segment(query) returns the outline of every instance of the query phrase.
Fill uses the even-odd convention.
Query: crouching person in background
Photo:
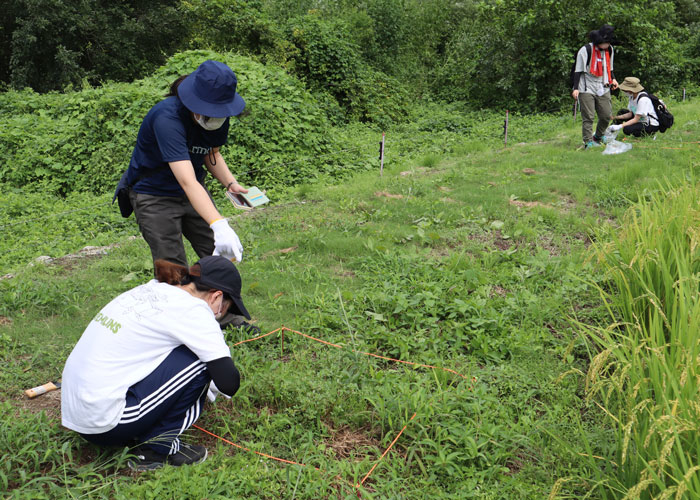
[[[155,262],[156,279],[123,293],[104,307],[89,324],[70,355],[63,370],[61,404],[62,424],[92,443],[103,446],[137,446],[129,466],[135,470],[153,470],[168,464],[176,466],[203,462],[208,454],[205,447],[181,442],[178,436],[196,422],[210,387],[230,397],[238,390],[240,379],[217,319],[230,311],[250,318],[240,296],[241,278],[234,264],[222,256],[208,256],[189,268],[161,260]]]
[[[620,110],[617,115],[612,116],[613,121],[618,124],[610,126],[610,131],[616,131],[621,129],[625,135],[632,135],[636,137],[640,137],[646,135],[652,135],[659,130],[659,120],[651,99],[642,86],[639,79],[634,77],[628,77],[618,86],[629,97],[628,109]]]

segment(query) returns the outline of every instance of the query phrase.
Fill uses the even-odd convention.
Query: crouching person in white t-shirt
[[[618,115],[612,116],[613,121],[622,121],[622,123],[609,127],[611,131],[616,131],[621,129],[625,135],[631,135],[638,137],[655,134],[659,129],[659,124],[658,117],[650,97],[641,84],[639,79],[635,77],[628,77],[618,86],[628,97],[628,109],[619,111]]]
[[[175,466],[202,462],[208,454],[205,447],[181,442],[179,436],[198,419],[211,381],[220,393],[231,397],[238,390],[240,379],[217,319],[230,311],[251,319],[240,297],[241,277],[233,263],[224,257],[208,256],[189,268],[161,260],[155,262],[156,279],[122,294],[105,306],[90,323],[70,355],[63,370],[61,407],[63,426],[78,432],[88,441],[101,446],[137,446],[129,466],[137,471],[157,469],[167,463]]]

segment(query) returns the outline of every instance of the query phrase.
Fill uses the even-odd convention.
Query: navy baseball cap
[[[197,69],[183,80],[178,87],[178,96],[187,109],[195,113],[210,117],[221,118],[240,115],[245,107],[245,100],[236,92],[237,80],[235,73],[225,64],[217,61],[207,60],[201,64]]]
[[[233,302],[232,306],[229,308],[229,312],[236,313],[234,307],[238,309],[238,313],[251,320],[251,318],[241,299],[241,294],[242,282],[240,274],[234,264],[227,258],[220,256],[208,256],[199,260],[195,265],[199,265],[201,273],[199,279],[199,283],[224,292]]]

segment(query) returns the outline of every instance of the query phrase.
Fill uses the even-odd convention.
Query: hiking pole
[[[578,105],[579,103],[578,98],[577,96],[575,103],[574,101],[573,110],[573,121],[575,124],[576,118]]]

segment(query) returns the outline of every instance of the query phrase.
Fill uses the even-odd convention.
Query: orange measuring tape
[[[399,439],[410,423],[416,417],[417,413],[413,413],[411,417],[384,451],[364,477],[358,483],[354,484],[348,481],[344,480],[339,476],[335,476],[335,478],[355,489],[359,498],[361,498],[360,490],[363,485]],[[284,347],[284,333],[289,332],[323,344],[335,348],[345,348],[344,346],[319,339],[295,330],[282,326],[282,327],[256,337],[238,342],[232,345],[234,347],[244,343],[258,340],[280,332],[282,343],[282,350]],[[306,464],[282,458],[276,457],[272,455],[252,450],[215,434],[197,425],[191,426],[234,447],[260,456],[287,464],[307,467]],[[435,369],[445,371],[466,380],[470,378],[452,369],[402,360],[367,352],[351,349],[353,352],[389,361],[421,367]],[[314,466],[313,468],[322,473],[326,472]],[[476,381],[476,377],[471,377],[472,383]]]

